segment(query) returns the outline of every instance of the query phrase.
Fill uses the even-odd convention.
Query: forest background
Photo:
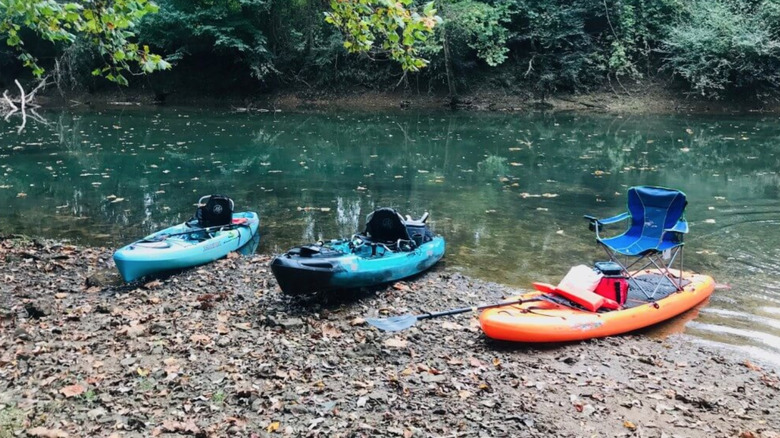
[[[51,76],[64,93],[97,93],[116,89],[118,82],[139,90],[150,90],[159,100],[170,94],[235,96],[282,91],[301,93],[346,93],[365,90],[406,92],[429,95],[465,95],[485,90],[524,94],[543,100],[552,95],[608,90],[627,95],[648,84],[707,99],[750,99],[776,102],[780,85],[780,0],[437,0],[433,2],[403,1],[398,6],[422,17],[434,15],[437,21],[428,33],[414,31],[413,41],[401,41],[415,47],[413,64],[402,64],[382,41],[368,40],[369,48],[353,54],[356,41],[347,29],[327,17],[345,2],[316,0],[156,0],[155,5],[146,1],[88,0],[82,4],[135,5],[143,8],[124,11],[127,41],[112,41],[130,50],[120,52],[106,50],[104,34],[73,32],[74,38],[51,38],[57,26],[35,29],[35,19],[14,12],[13,5],[58,2],[30,0],[0,0],[6,16],[0,18],[0,37],[8,44],[0,44],[0,91],[11,87],[15,78],[31,80],[34,74]],[[156,71],[151,75],[123,73],[115,68],[117,62],[136,67],[137,73]],[[377,6],[392,1],[354,2]],[[115,33],[112,22],[104,33]]]

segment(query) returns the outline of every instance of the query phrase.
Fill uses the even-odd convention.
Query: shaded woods
[[[380,46],[358,55],[347,53],[341,31],[324,20],[332,6],[320,0],[235,0],[220,2],[200,0],[157,0],[158,10],[143,17],[133,29],[141,46],[146,45],[173,65],[173,69],[145,77],[129,77],[130,86],[152,88],[161,100],[169,93],[239,94],[250,90],[341,91],[357,89],[405,89],[421,93],[464,94],[484,88],[529,93],[542,99],[554,93],[581,92],[601,87],[626,96],[635,85],[658,80],[674,88],[711,98],[725,98],[737,92],[764,99],[774,96],[780,84],[780,6],[774,0],[696,0],[688,2],[673,0],[574,0],[568,3],[549,0],[436,0],[434,4],[441,21],[429,38],[414,43],[421,56],[428,61],[427,67],[406,75]],[[36,35],[24,35],[26,49],[43,65],[56,66],[61,88],[94,91],[111,84],[92,74],[105,61],[89,37],[67,43],[47,41]],[[13,80],[28,74],[13,50],[0,48],[0,91],[13,86]],[[408,6],[411,11],[422,11],[425,2],[414,2]]]

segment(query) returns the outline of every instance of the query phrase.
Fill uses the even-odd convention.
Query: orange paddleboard
[[[669,294],[652,301],[637,293],[631,293],[624,309],[597,313],[575,309],[551,302],[538,301],[489,309],[480,314],[480,324],[487,337],[502,340],[524,342],[565,342],[617,335],[653,325],[681,314],[707,299],[714,291],[714,280],[709,276],[683,272],[683,280],[687,283],[682,290]],[[532,292],[512,299],[528,299],[545,294],[538,292]],[[646,270],[640,275],[655,275],[658,271]],[[671,271],[677,275],[679,271]]]

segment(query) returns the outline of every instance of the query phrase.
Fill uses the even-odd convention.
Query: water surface
[[[181,109],[131,110],[102,112],[48,113],[49,125],[33,124],[17,136],[14,118],[0,126],[0,232],[69,239],[77,243],[116,246],[190,216],[199,195],[222,192],[235,198],[238,209],[256,210],[261,216],[261,252],[279,252],[299,243],[352,234],[364,225],[364,216],[378,206],[392,206],[415,216],[429,210],[433,228],[449,240],[445,266],[476,277],[525,288],[533,281],[557,282],[571,265],[605,259],[581,215],[611,216],[625,210],[625,192],[631,185],[648,184],[679,188],[689,195],[687,214],[691,231],[686,243],[685,264],[688,269],[709,274],[721,285],[708,304],[687,325],[686,332],[705,342],[729,346],[730,352],[780,364],[780,232],[780,179],[780,124],[777,117],[716,117],[538,114],[424,113],[235,114],[226,111]]]

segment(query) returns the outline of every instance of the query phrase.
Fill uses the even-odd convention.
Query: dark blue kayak
[[[445,250],[445,239],[431,232],[425,224],[427,214],[419,220],[405,219],[392,209],[378,209],[367,218],[366,232],[352,237],[296,247],[274,259],[270,265],[280,287],[285,294],[294,295],[371,286],[398,280],[423,272],[435,264],[443,257]]]

